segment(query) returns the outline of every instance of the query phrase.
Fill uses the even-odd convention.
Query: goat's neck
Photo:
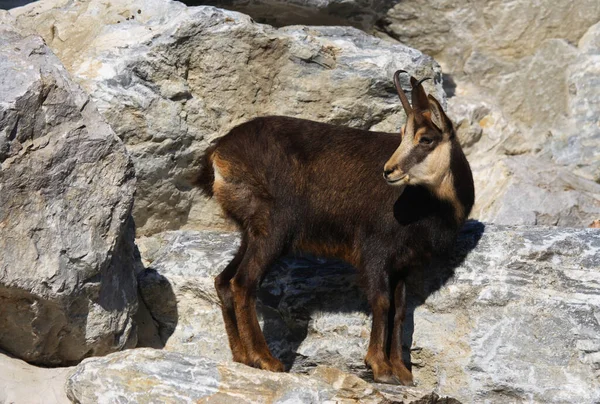
[[[438,186],[430,188],[430,190],[435,197],[445,202],[449,203],[452,208],[454,215],[454,219],[459,226],[465,221],[465,209],[457,194],[456,188],[454,183],[455,179],[452,171],[448,171],[441,180]]]

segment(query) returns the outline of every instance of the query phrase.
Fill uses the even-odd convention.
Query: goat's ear
[[[419,81],[415,78],[411,76],[412,96],[412,107],[415,113],[421,114],[426,111],[430,109],[428,98],[422,84],[423,80]]]
[[[441,129],[443,133],[448,133],[452,137],[454,134],[454,132],[451,120],[446,115],[438,101],[431,95],[427,95],[430,103],[430,109],[432,113],[431,119],[433,123]]]

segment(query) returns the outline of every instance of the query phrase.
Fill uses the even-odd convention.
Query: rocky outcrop
[[[600,30],[600,3],[592,0],[558,1],[543,0],[534,4],[525,0],[476,2],[443,0],[433,3],[425,1],[398,2],[380,22],[380,28],[391,36],[432,56],[440,63],[446,76],[450,115],[460,126],[460,130],[470,144],[469,157],[474,167],[478,196],[473,214],[481,220],[510,224],[541,224],[587,226],[600,216],[600,154],[600,128],[597,112],[600,108],[598,85],[600,81],[600,45],[597,40]]]
[[[512,70],[516,72],[515,62],[536,54],[551,40],[560,38],[571,44],[577,44],[589,28],[600,20],[600,5],[594,0],[559,1],[541,0],[534,6],[525,0],[515,0],[508,4],[500,0],[473,3],[466,0],[443,0],[433,3],[422,0],[408,2],[397,2],[379,23],[380,28],[403,43],[410,44],[443,62],[445,71],[461,75],[467,74],[472,75],[478,84],[484,84],[484,80]],[[555,68],[552,64],[563,61],[548,59],[551,69]],[[554,55],[561,58],[565,55],[564,51]],[[521,93],[524,89],[512,89]],[[531,84],[537,85],[532,79]]]
[[[477,2],[467,1],[369,1],[209,0],[203,3],[244,12],[256,19],[280,26],[294,24],[354,25],[377,36],[408,45],[434,57],[442,65],[445,75],[444,85],[449,97],[449,115],[459,126],[459,135],[468,147],[468,155],[474,169],[477,197],[473,217],[483,221],[504,224],[542,224],[585,227],[600,217],[600,155],[600,127],[597,116],[600,100],[597,89],[599,57],[600,5],[595,0],[559,1],[542,0],[533,5],[526,0]],[[187,4],[197,4],[201,1],[188,0]]]
[[[456,400],[411,388],[386,389],[379,391],[378,387],[368,383],[355,376],[327,367],[318,367],[309,375],[266,372],[235,363],[220,363],[204,357],[188,356],[170,352],[148,349],[137,349],[110,355],[104,358],[88,359],[81,363],[67,382],[67,394],[73,402],[84,404],[116,400],[121,403],[149,403],[162,402],[195,403],[201,402],[227,404],[232,403],[322,403],[326,402],[379,404],[393,402],[402,404],[406,403],[459,404]]]
[[[582,230],[541,227],[504,227],[471,222],[465,227],[450,264],[434,264],[411,281],[405,337],[407,359],[411,361],[414,375],[419,388],[451,396],[463,402],[485,402],[529,401],[551,403],[573,402],[590,403],[600,400],[600,231],[596,229]],[[368,304],[356,286],[355,271],[341,264],[309,258],[280,261],[265,279],[259,291],[261,323],[271,349],[293,372],[309,373],[318,365],[331,366],[369,380],[371,374],[364,366],[370,323]],[[212,280],[231,258],[237,246],[237,235],[233,233],[177,231],[138,240],[149,269],[140,274],[140,292],[153,317],[166,350],[206,357],[220,362],[231,360]]]
[[[344,27],[290,27],[279,29],[255,23],[248,16],[211,7],[186,7],[180,3],[163,0],[146,1],[143,6],[133,0],[74,2],[44,0],[10,12],[18,16],[19,22],[42,35],[71,73],[97,104],[101,112],[132,153],[138,178],[134,217],[140,235],[184,226],[224,226],[218,209],[200,196],[189,181],[198,172],[198,157],[210,142],[236,125],[259,115],[279,114],[368,129],[397,131],[404,117],[390,77],[396,69],[403,68],[420,77],[435,77],[435,87],[427,88],[443,100],[439,67],[432,59],[413,49],[369,36],[356,29]]]
[[[0,301],[0,348],[29,362],[47,365],[73,364],[88,356],[105,354],[136,344],[136,330],[131,316],[136,309],[136,284],[133,268],[134,229],[130,214],[135,186],[134,172],[130,158],[122,143],[98,113],[88,96],[71,80],[60,62],[39,36],[23,34],[14,27],[14,22],[4,11],[0,16],[0,131]]]
[[[268,0],[237,4],[264,8],[276,23],[302,15],[311,23],[346,21],[363,28],[371,26],[381,11],[387,15],[378,24],[380,40],[348,27],[290,27],[278,29],[254,23],[248,16],[209,7],[190,8],[165,0],[72,1],[45,0],[11,12],[27,30],[26,34],[8,13],[0,12],[0,157],[0,347],[12,355],[0,354],[0,401],[63,402],[68,398],[76,402],[240,401],[429,402],[456,402],[436,394],[450,395],[465,402],[503,403],[511,401],[596,403],[600,397],[600,231],[467,224],[450,263],[436,263],[411,279],[408,316],[404,336],[406,356],[421,390],[371,384],[364,361],[370,328],[369,307],[357,286],[354,270],[340,263],[305,256],[280,260],[259,289],[261,323],[271,348],[292,373],[274,374],[232,363],[212,280],[231,258],[238,245],[237,233],[180,231],[161,233],[138,240],[147,269],[139,267],[131,215],[135,182],[133,166],[125,147],[104,119],[109,121],[131,152],[141,177],[134,217],[146,235],[169,228],[225,225],[215,209],[190,187],[201,151],[235,125],[257,115],[282,114],[371,129],[398,130],[403,115],[389,77],[398,67],[435,79],[429,90],[441,97],[441,71],[433,59],[390,40],[395,37],[433,53],[447,70],[448,107],[475,172],[478,194],[474,215],[500,223],[545,224],[564,226],[598,225],[600,211],[599,106],[600,9],[597,2],[551,3],[544,0],[534,9],[524,2],[400,2],[385,13],[386,2],[288,2],[280,9]],[[34,368],[11,355],[42,365],[65,365],[137,345],[144,348],[84,360],[75,370]],[[91,96],[70,80],[68,70]]]
[[[591,225],[596,217],[600,217],[600,184],[577,175],[572,168],[559,165],[547,159],[529,155],[509,156],[499,157],[492,154],[472,162],[472,169],[476,171],[476,191],[478,195],[478,201],[471,216],[485,218],[490,221],[499,224],[542,225],[573,227],[585,227]]]

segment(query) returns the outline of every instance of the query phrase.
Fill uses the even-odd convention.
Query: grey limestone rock
[[[122,403],[217,403],[221,404],[254,403],[359,403],[374,404],[395,402],[400,404],[437,403],[459,404],[457,400],[445,397],[440,399],[437,394],[412,388],[382,389],[366,382],[353,375],[328,367],[318,367],[309,375],[278,373],[262,371],[238,364],[218,362],[207,358],[145,348],[116,353],[103,358],[87,359],[77,367],[67,382],[67,394],[73,402],[84,404],[107,403],[117,402]]]
[[[470,222],[463,231],[450,262],[434,264],[412,278],[409,289],[409,307],[404,336],[406,359],[411,361],[418,388],[450,396],[463,402],[488,402],[593,403],[600,400],[600,229],[500,226]],[[364,364],[370,328],[369,308],[356,283],[355,270],[340,263],[305,257],[280,261],[266,277],[259,291],[261,323],[271,349],[295,373],[310,373],[318,365],[335,367],[368,380],[372,377]],[[211,358],[220,362],[231,360],[213,279],[228,262],[237,247],[238,237],[233,233],[177,231],[138,240],[149,270],[140,274],[141,293],[162,333],[165,350]],[[163,310],[172,302],[176,312]]]
[[[73,82],[60,62],[39,36],[26,34],[17,29],[12,18],[3,12],[0,16],[0,233],[0,348],[27,361],[45,365],[60,365],[76,363],[86,356],[104,354],[136,344],[135,326],[131,316],[136,310],[137,300],[134,270],[134,231],[131,216],[135,179],[131,160],[122,143],[99,114],[87,95]]]
[[[560,1],[543,0],[533,3],[523,0],[509,1],[441,1],[398,2],[380,22],[379,27],[393,37],[434,57],[444,70],[449,96],[448,103],[450,115],[460,125],[464,143],[469,145],[468,156],[473,165],[477,194],[474,218],[508,224],[532,224],[539,223],[585,227],[600,217],[600,124],[598,112],[600,105],[600,60],[598,36],[600,29],[600,3],[594,0]],[[556,184],[565,184],[561,190]]]
[[[217,207],[202,197],[190,183],[198,171],[199,156],[211,142],[238,124],[260,115],[284,115],[367,129],[398,131],[404,116],[392,82],[393,71],[403,68],[420,77],[430,76],[436,80],[427,83],[428,88],[444,103],[439,67],[433,59],[411,48],[376,38],[350,27],[287,27],[279,29],[253,22],[249,16],[208,6],[189,8],[180,3],[163,0],[146,1],[143,5],[133,0],[74,2],[59,0],[44,0],[12,11],[21,23],[40,34],[98,106],[100,111],[125,143],[133,157],[138,179],[134,216],[139,233],[144,235],[185,226],[200,227],[225,225]]]

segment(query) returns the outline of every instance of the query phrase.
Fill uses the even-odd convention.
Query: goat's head
[[[399,77],[400,73],[407,73],[400,69],[394,76],[394,82],[407,117],[406,123],[401,130],[401,144],[384,166],[384,178],[391,185],[397,186],[412,185],[423,185],[429,187],[438,187],[450,171],[450,163],[452,143],[455,139],[455,133],[451,122],[444,112],[438,101],[432,96],[428,96],[423,88],[422,83],[425,79],[418,81],[413,77],[409,78],[412,86],[412,107],[400,86]]]

